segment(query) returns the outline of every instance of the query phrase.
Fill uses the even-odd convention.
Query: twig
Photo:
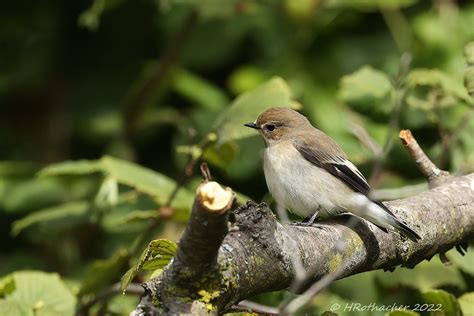
[[[342,267],[338,267],[335,271],[330,272],[318,281],[314,283],[300,296],[288,302],[282,304],[279,308],[282,315],[292,315],[305,304],[322,289],[329,285],[333,281],[340,277],[339,273]],[[300,262],[298,266],[294,265],[295,273],[295,278],[290,287],[290,291],[298,293],[311,280],[313,275],[315,274],[318,267],[314,267],[314,270],[306,271]],[[343,241],[348,237],[343,233],[334,244],[338,251],[344,252],[347,244]],[[346,226],[351,229],[354,228],[358,221],[358,218],[352,215],[348,221],[347,220]],[[298,273],[303,274],[303,277],[298,277]],[[302,272],[297,270],[302,268]],[[329,257],[330,253],[325,255]]]
[[[310,288],[290,302],[281,312],[281,315],[294,315],[296,311],[297,311],[305,305],[309,303],[313,297],[328,286],[334,281],[341,277],[345,272],[348,266],[349,260],[348,260],[345,265],[341,265],[338,269],[331,273],[326,275],[318,281],[314,283]]]
[[[252,301],[246,300],[242,300],[244,301],[239,302],[237,306],[232,308],[235,309],[245,311],[249,311],[258,313],[260,315],[277,315],[279,314],[279,310],[277,308],[261,304]]]
[[[383,170],[384,160],[385,157],[391,149],[393,145],[393,135],[398,128],[399,121],[400,115],[403,105],[403,101],[405,93],[405,88],[403,88],[403,81],[409,71],[412,58],[411,54],[405,53],[400,57],[400,64],[399,68],[398,73],[393,83],[395,91],[395,103],[389,121],[385,142],[382,151],[380,155],[376,156],[376,161],[372,170],[372,172],[368,182],[371,184],[377,179],[381,171]]]
[[[412,134],[410,130],[407,129],[400,131],[399,136],[406,149],[409,153],[414,159],[419,169],[427,179],[430,187],[436,186],[445,179],[449,177],[449,173],[438,168],[427,156],[421,148]]]

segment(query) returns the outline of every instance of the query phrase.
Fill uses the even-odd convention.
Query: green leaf
[[[422,297],[425,302],[429,304],[433,304],[435,309],[439,306],[441,310],[438,312],[434,312],[434,314],[441,314],[447,316],[458,316],[462,315],[461,309],[459,304],[456,299],[453,295],[443,290],[436,289],[430,290],[422,293]]]
[[[64,186],[56,179],[40,179],[34,178],[29,180],[20,182],[15,185],[11,185],[4,194],[4,198],[3,205],[7,213],[24,213],[32,210],[49,206],[61,202],[65,194]]]
[[[414,69],[406,76],[406,83],[408,91],[407,96],[407,104],[411,106],[426,109],[431,109],[435,106],[441,107],[445,107],[457,105],[459,101],[461,101],[467,104],[473,104],[473,101],[468,94],[463,84],[462,79],[458,79],[453,77],[447,73],[437,69]]]
[[[119,182],[134,188],[138,191],[152,196],[160,204],[165,204],[169,196],[176,186],[176,182],[168,177],[152,170],[127,161],[112,157],[106,156],[101,159],[103,170],[110,176],[114,178]],[[189,209],[192,205],[195,196],[185,189],[181,187],[171,207],[173,207],[180,209]]]
[[[373,272],[376,274],[379,281],[383,286],[387,287],[406,286],[424,291],[442,286],[453,286],[463,290],[466,286],[464,279],[458,269],[452,266],[446,266],[441,263],[438,258],[433,258],[430,262],[424,261],[417,265],[414,269],[400,268],[391,273],[380,271]],[[436,274],[436,278],[432,277]]]
[[[391,112],[394,104],[392,96],[394,91],[390,80],[386,74],[369,66],[365,66],[353,73],[342,77],[340,83],[340,89],[338,93],[339,99],[357,111],[368,115],[374,118],[386,119]]]
[[[413,311],[407,310],[394,310],[396,311],[391,311],[385,314],[385,316],[416,316],[421,315],[418,313]]]
[[[237,12],[238,0],[227,0],[224,6],[221,0],[199,0],[197,1],[193,0],[194,4],[199,12],[201,18],[206,19],[225,18],[229,18],[233,16]]]
[[[190,72],[183,70],[178,70],[173,76],[173,86],[176,91],[185,97],[196,103],[202,107],[211,110],[221,110],[229,101],[225,93],[212,83]]]
[[[464,315],[468,315],[474,311],[474,292],[464,293],[461,297],[458,298],[458,302],[462,311]]]
[[[50,165],[41,170],[39,173],[40,176],[45,176],[68,175],[81,175],[94,173],[103,171],[102,170],[101,160],[77,160],[75,161],[67,161]]]
[[[274,77],[265,83],[252,90],[241,95],[233,101],[229,108],[220,115],[214,126],[218,136],[218,144],[221,145],[229,141],[257,135],[254,130],[244,127],[243,124],[255,121],[260,114],[270,107],[283,106],[297,107],[297,103],[292,100],[290,88],[284,80],[278,77]]]
[[[373,11],[383,9],[391,10],[396,9],[407,7],[414,4],[419,0],[329,0],[327,4],[328,8],[348,8]]]
[[[61,280],[57,274],[53,273],[48,273],[37,271],[21,271],[12,274],[15,284],[15,289],[11,294],[7,295],[3,302],[8,301],[22,306],[22,313],[18,315],[74,315],[76,302],[76,298],[71,294],[69,290]],[[11,304],[8,308],[15,308]]]
[[[16,235],[29,226],[41,223],[48,223],[49,230],[55,226],[62,228],[75,225],[88,219],[90,207],[89,202],[83,201],[77,201],[63,204],[56,206],[40,210],[14,222],[12,228],[12,234]]]
[[[256,88],[267,80],[268,80],[268,76],[263,70],[252,65],[245,65],[235,70],[230,76],[229,79],[229,89],[236,95],[243,93]],[[294,1],[291,2],[294,3]]]
[[[0,312],[1,310],[3,315],[14,316],[35,316],[34,310],[30,309],[26,306],[19,302],[2,299],[0,299]]]
[[[5,295],[9,294],[15,290],[15,285],[14,280],[12,275],[8,275],[0,279],[0,297],[4,297]]]
[[[126,224],[127,223],[138,221],[148,221],[153,219],[157,219],[159,218],[159,214],[158,210],[154,209],[156,210],[136,210],[129,213],[127,215],[123,220]]]
[[[1,177],[12,176],[28,176],[32,174],[37,170],[37,165],[32,162],[7,161],[0,161],[0,175]]]
[[[172,241],[164,239],[158,239],[150,242],[146,249],[142,253],[136,264],[127,271],[122,278],[120,288],[123,293],[127,287],[136,275],[136,274],[142,270],[152,270],[161,269],[165,267],[173,257],[176,251],[177,247],[176,243]]]
[[[123,249],[119,249],[111,258],[103,260],[96,260],[89,268],[84,277],[80,292],[81,296],[82,295],[90,293],[94,293],[101,289],[105,286],[109,284],[118,279],[123,270],[126,266],[129,256],[128,250]]]
[[[453,265],[459,268],[472,276],[474,276],[474,252],[471,247],[467,252],[466,252],[464,256],[460,255],[456,250],[452,250],[447,253],[449,259],[453,264]]]

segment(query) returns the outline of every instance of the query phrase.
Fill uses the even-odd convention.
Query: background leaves
[[[126,282],[141,283],[161,269],[140,270],[141,255],[152,240],[178,241],[192,206],[194,192],[201,179],[197,167],[201,160],[209,162],[214,178],[238,191],[239,201],[250,199],[272,203],[264,179],[260,160],[263,143],[256,132],[243,127],[269,106],[293,106],[309,117],[310,121],[335,139],[370,180],[373,188],[392,188],[424,181],[396,138],[398,128],[410,128],[428,154],[441,168],[463,174],[474,170],[474,115],[470,76],[472,64],[467,43],[474,40],[474,6],[469,1],[359,0],[280,0],[184,1],[162,0],[158,1],[94,0],[87,2],[68,1],[6,2],[0,14],[0,310],[27,316],[34,312],[30,300],[22,302],[6,299],[16,291],[14,275],[68,287],[67,309],[59,309],[64,316],[95,302],[85,311],[93,315],[106,313],[127,315],[137,302],[136,297],[114,296],[96,301],[102,292],[116,288],[126,270],[132,271]],[[421,303],[431,300],[451,302],[455,313],[459,310],[452,297],[464,312],[472,308],[472,250],[462,257],[456,253],[447,253],[454,265],[445,268],[436,258],[413,269],[367,273],[340,280],[308,306],[307,314],[327,312],[332,303]],[[276,307],[288,292],[266,293],[253,299]],[[36,306],[35,312],[56,313],[54,305]],[[152,251],[163,264],[169,259],[158,247]],[[57,272],[62,277],[44,272],[20,272],[25,269]],[[375,173],[374,166],[382,161],[381,170]]]

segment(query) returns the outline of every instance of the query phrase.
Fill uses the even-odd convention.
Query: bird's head
[[[311,125],[307,118],[301,114],[291,109],[283,107],[274,107],[267,110],[260,114],[255,122],[244,124],[245,126],[259,130],[259,131],[268,146],[269,145],[285,139],[291,138],[291,136],[301,132],[305,128]]]

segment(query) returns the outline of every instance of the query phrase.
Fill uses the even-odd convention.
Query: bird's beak
[[[248,123],[244,124],[244,126],[249,127],[255,129],[261,129],[255,124],[257,123]]]

